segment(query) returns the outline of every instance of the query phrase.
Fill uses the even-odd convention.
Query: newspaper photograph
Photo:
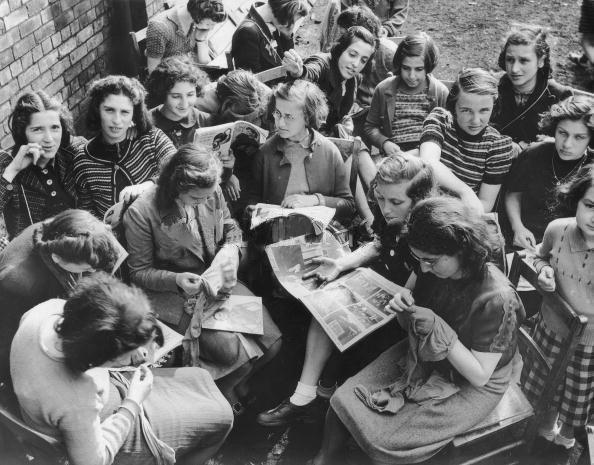
[[[227,331],[248,334],[263,335],[263,315],[262,298],[255,296],[231,295],[227,301],[221,306],[210,316],[203,321],[202,327],[206,329]]]
[[[254,229],[270,220],[277,218],[284,218],[293,215],[302,215],[310,218],[316,231],[323,231],[331,221],[335,214],[336,209],[324,206],[318,206],[295,208],[284,208],[278,205],[261,203],[257,203],[252,212],[250,229]]]
[[[195,133],[193,143],[211,148],[221,161],[224,168],[231,168],[234,166],[235,158],[231,148],[232,143],[241,135],[257,141],[261,144],[265,142],[268,136],[268,131],[248,122],[242,121],[238,121],[210,127],[198,128]]]

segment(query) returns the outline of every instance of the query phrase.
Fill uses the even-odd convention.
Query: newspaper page
[[[257,141],[261,144],[265,142],[269,132],[249,122],[241,121],[229,123],[210,127],[198,128],[195,133],[193,144],[202,145],[211,148],[221,161],[224,168],[233,168],[235,159],[231,149],[231,145],[241,134]]]
[[[263,309],[261,297],[253,296],[235,295],[231,295],[228,300],[209,317],[203,321],[202,327],[207,329],[237,332],[248,334],[263,335]]]
[[[331,221],[335,214],[336,209],[324,206],[318,206],[294,208],[284,208],[277,205],[271,204],[257,203],[252,212],[250,229],[254,229],[264,223],[274,218],[287,217],[291,215],[303,215],[311,219],[317,231],[323,231]]]

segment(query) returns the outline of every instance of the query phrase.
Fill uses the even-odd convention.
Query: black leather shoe
[[[292,404],[288,398],[287,398],[274,408],[259,414],[256,420],[260,425],[269,427],[286,426],[296,422],[312,423],[316,422],[319,415],[316,415],[317,411],[317,403],[315,400],[304,406],[299,406]]]

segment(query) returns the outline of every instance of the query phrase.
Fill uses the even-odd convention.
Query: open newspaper
[[[231,295],[228,300],[211,315],[203,321],[202,327],[205,329],[239,332],[247,334],[263,335],[263,309],[261,297],[238,295]]]
[[[394,295],[403,288],[367,268],[359,268],[344,275],[326,285],[313,278],[302,280],[303,274],[319,266],[312,260],[317,257],[337,258],[346,253],[345,247],[327,232],[320,238],[308,238],[304,236],[275,243],[266,247],[266,251],[274,272],[283,287],[302,302],[321,325],[338,349],[342,352],[387,323],[395,317],[394,313],[386,310],[385,307]]]
[[[194,144],[202,145],[212,149],[219,158],[225,168],[232,168],[235,162],[235,158],[231,149],[231,144],[241,135],[257,141],[261,144],[265,142],[269,132],[249,122],[241,121],[237,121],[230,123],[197,129],[194,136]]]
[[[270,204],[258,203],[252,211],[250,229],[254,229],[267,221],[277,218],[285,218],[294,215],[302,215],[310,218],[317,234],[321,234],[330,223],[335,214],[335,209],[324,206],[318,206],[294,208],[284,208],[278,205]]]

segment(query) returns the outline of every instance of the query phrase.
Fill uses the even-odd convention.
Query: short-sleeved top
[[[477,193],[482,183],[494,185],[502,184],[511,166],[512,158],[512,141],[510,137],[501,135],[494,127],[488,126],[480,133],[475,136],[467,134],[457,126],[451,113],[443,108],[437,107],[426,118],[423,127],[420,143],[431,141],[437,143],[441,148],[441,162]]]
[[[191,53],[195,46],[195,40],[192,33],[192,23],[187,23],[179,16],[180,8],[176,7],[169,10],[159,13],[149,20],[147,28],[146,43],[146,56],[152,58],[164,58],[177,55],[185,55]]]
[[[497,368],[505,366],[512,358],[516,350],[518,328],[525,315],[523,306],[516,292],[506,277],[494,264],[488,263],[477,276],[456,280],[439,278],[431,273],[419,273],[413,295],[416,304],[430,309],[446,321],[458,335],[461,342],[470,350],[492,353],[502,353]],[[450,370],[449,361],[444,366],[440,361],[436,368]]]
[[[193,142],[196,129],[211,125],[212,120],[212,116],[193,107],[188,117],[178,121],[171,120],[164,116],[161,110],[162,106],[153,108],[150,112],[154,125],[166,134],[177,149],[182,145]]]
[[[533,233],[537,242],[541,242],[547,225],[556,217],[549,206],[553,200],[556,184],[555,174],[558,180],[562,180],[582,163],[586,163],[592,160],[592,153],[587,153],[584,158],[577,160],[565,161],[560,158],[553,142],[542,142],[530,146],[522,152],[512,167],[507,183],[507,191],[521,193],[521,218],[523,225]],[[553,172],[553,163],[555,168],[555,173]]]

